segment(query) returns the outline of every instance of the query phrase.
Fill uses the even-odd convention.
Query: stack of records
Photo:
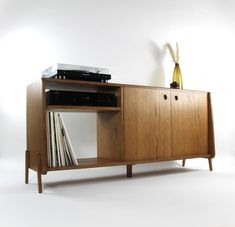
[[[78,165],[77,159],[75,157],[74,151],[70,140],[62,118],[60,114],[61,113],[53,112],[48,112],[47,117],[47,122],[48,144],[48,163],[49,167],[58,167],[65,166]]]

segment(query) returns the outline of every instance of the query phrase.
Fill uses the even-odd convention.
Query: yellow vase
[[[183,82],[180,68],[179,63],[175,63],[175,67],[173,73],[173,82],[175,82],[179,85],[179,89],[183,89]]]

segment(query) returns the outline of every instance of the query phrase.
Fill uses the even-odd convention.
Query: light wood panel
[[[180,91],[171,91],[171,99],[172,115],[171,119],[172,123],[172,157],[192,155],[207,154],[208,152],[208,117],[207,98],[207,94],[202,94],[190,92]]]
[[[145,160],[127,161],[117,161],[101,158],[84,158],[78,159],[78,165],[65,166],[57,167],[48,167],[48,171],[67,170],[73,169],[90,168],[103,167],[110,166],[127,165],[144,164],[156,162],[168,161],[179,160],[184,158],[188,159],[199,158],[208,158],[212,157],[208,154],[206,155],[202,155],[184,156],[180,156],[176,158],[158,159]]]
[[[157,155],[157,148],[156,135],[157,126],[156,124],[159,117],[158,111],[159,109],[157,100],[159,99],[159,93],[156,89],[152,89],[125,87],[124,90],[124,135],[125,157],[125,161],[146,160],[156,159]]]
[[[98,158],[113,160],[119,161],[123,161],[124,157],[124,153],[123,132],[123,89],[121,86],[121,88],[117,90],[118,106],[120,106],[115,108],[119,108],[120,112],[98,112],[97,115],[97,152]]]
[[[51,171],[63,170],[74,169],[90,168],[103,167],[109,166],[124,165],[125,163],[117,161],[106,159],[100,158],[96,158],[96,157],[94,158],[83,158],[77,159],[78,163],[78,165],[65,166],[59,167],[49,167],[48,170]]]
[[[97,150],[98,158],[100,158],[118,161],[122,161],[123,159],[123,133],[122,112],[117,112],[119,113],[97,113]]]
[[[27,87],[27,149],[29,153],[29,165],[31,169],[38,171],[38,153],[42,159],[41,161],[42,169],[42,173],[45,174],[47,167],[47,148],[46,125],[46,120],[45,97],[45,87],[41,80],[40,80],[32,84]]]
[[[157,138],[157,148],[158,146],[157,153],[157,157],[160,159],[166,159],[171,157],[171,95],[169,90],[163,89],[161,90],[160,91],[159,99],[158,101],[160,105],[155,106],[159,106],[159,110],[157,112],[159,113],[158,122],[158,128],[155,133],[158,133]]]
[[[43,80],[46,84],[46,89],[57,90],[68,90],[90,91],[103,91],[107,92],[110,91],[112,92],[121,87],[120,84],[108,83],[95,82],[91,81],[71,80],[58,79],[50,78],[44,78]]]
[[[196,96],[197,111],[197,115],[198,131],[198,153],[196,154],[207,154],[209,153],[208,144],[209,137],[208,136],[208,130],[209,124],[208,119],[208,97],[207,93],[204,94],[200,93],[202,94],[197,93]]]
[[[120,111],[121,109],[120,107],[116,107],[102,106],[78,106],[60,105],[47,105],[47,110],[57,112],[100,112],[111,111],[115,112],[116,111]]]
[[[208,131],[208,150],[212,158],[216,157],[215,156],[215,148],[214,131],[213,117],[212,104],[211,95],[212,94],[208,93],[208,128],[209,126]]]

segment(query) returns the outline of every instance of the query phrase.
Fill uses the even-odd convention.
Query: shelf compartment
[[[103,167],[114,166],[121,165],[125,165],[125,162],[119,161],[115,161],[106,159],[96,158],[81,158],[76,160],[78,160],[78,165],[69,166],[53,167],[48,167],[48,171],[55,171],[62,170],[77,169],[88,168]]]
[[[47,105],[47,109],[48,111],[61,112],[71,112],[69,111],[76,112],[109,112],[116,112],[121,111],[121,107],[117,107],[101,106],[77,106],[59,105]]]
[[[102,94],[101,93],[107,94],[114,95],[116,96],[116,100],[117,102],[115,106],[114,105],[106,106],[102,106],[102,104],[99,106],[81,106],[73,105],[73,103],[67,103],[71,105],[64,105],[60,103],[50,103],[46,101],[47,110],[63,111],[82,111],[86,112],[115,111],[120,111],[122,106],[123,92],[123,88],[119,85],[111,84],[107,83],[103,83],[84,81],[65,80],[59,79],[43,79],[44,85],[45,93],[51,90],[51,91],[55,91],[68,92],[74,93],[75,92],[79,92],[84,93],[82,92]]]
[[[116,93],[121,87],[121,86],[117,84],[107,83],[97,82],[85,81],[73,80],[53,79],[43,79],[43,80],[45,83],[45,89],[54,90],[76,91],[88,91],[99,92]]]
[[[48,167],[47,171],[56,171],[63,170],[80,169],[87,168],[106,167],[112,166],[129,165],[142,164],[159,162],[166,161],[173,161],[185,159],[204,158],[209,158],[213,157],[209,154],[207,155],[197,155],[189,156],[175,157],[168,159],[169,158],[163,159],[151,159],[136,161],[116,161],[107,159],[99,158],[83,158],[77,159],[78,161],[78,165],[69,166],[53,167]]]

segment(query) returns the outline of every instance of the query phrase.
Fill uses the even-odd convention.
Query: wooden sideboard
[[[132,165],[140,163],[144,163],[173,160],[183,160],[183,167],[185,164],[185,160],[193,158],[207,158],[209,162],[209,167],[212,171],[212,159],[215,155],[213,124],[210,92],[183,90],[144,86],[121,84],[55,79],[42,79],[27,86],[27,141],[25,182],[28,183],[29,173],[29,168],[37,172],[38,178],[38,192],[42,193],[42,176],[50,171],[122,165],[127,165],[127,177],[132,177]],[[49,167],[47,153],[47,111],[64,112],[72,111],[81,112],[97,112],[97,156],[92,158],[82,158],[78,159],[78,165],[69,166]],[[81,91],[102,92],[115,94],[117,98],[117,106],[113,107],[106,106],[78,106],[56,105],[48,105],[46,99],[46,90]]]

